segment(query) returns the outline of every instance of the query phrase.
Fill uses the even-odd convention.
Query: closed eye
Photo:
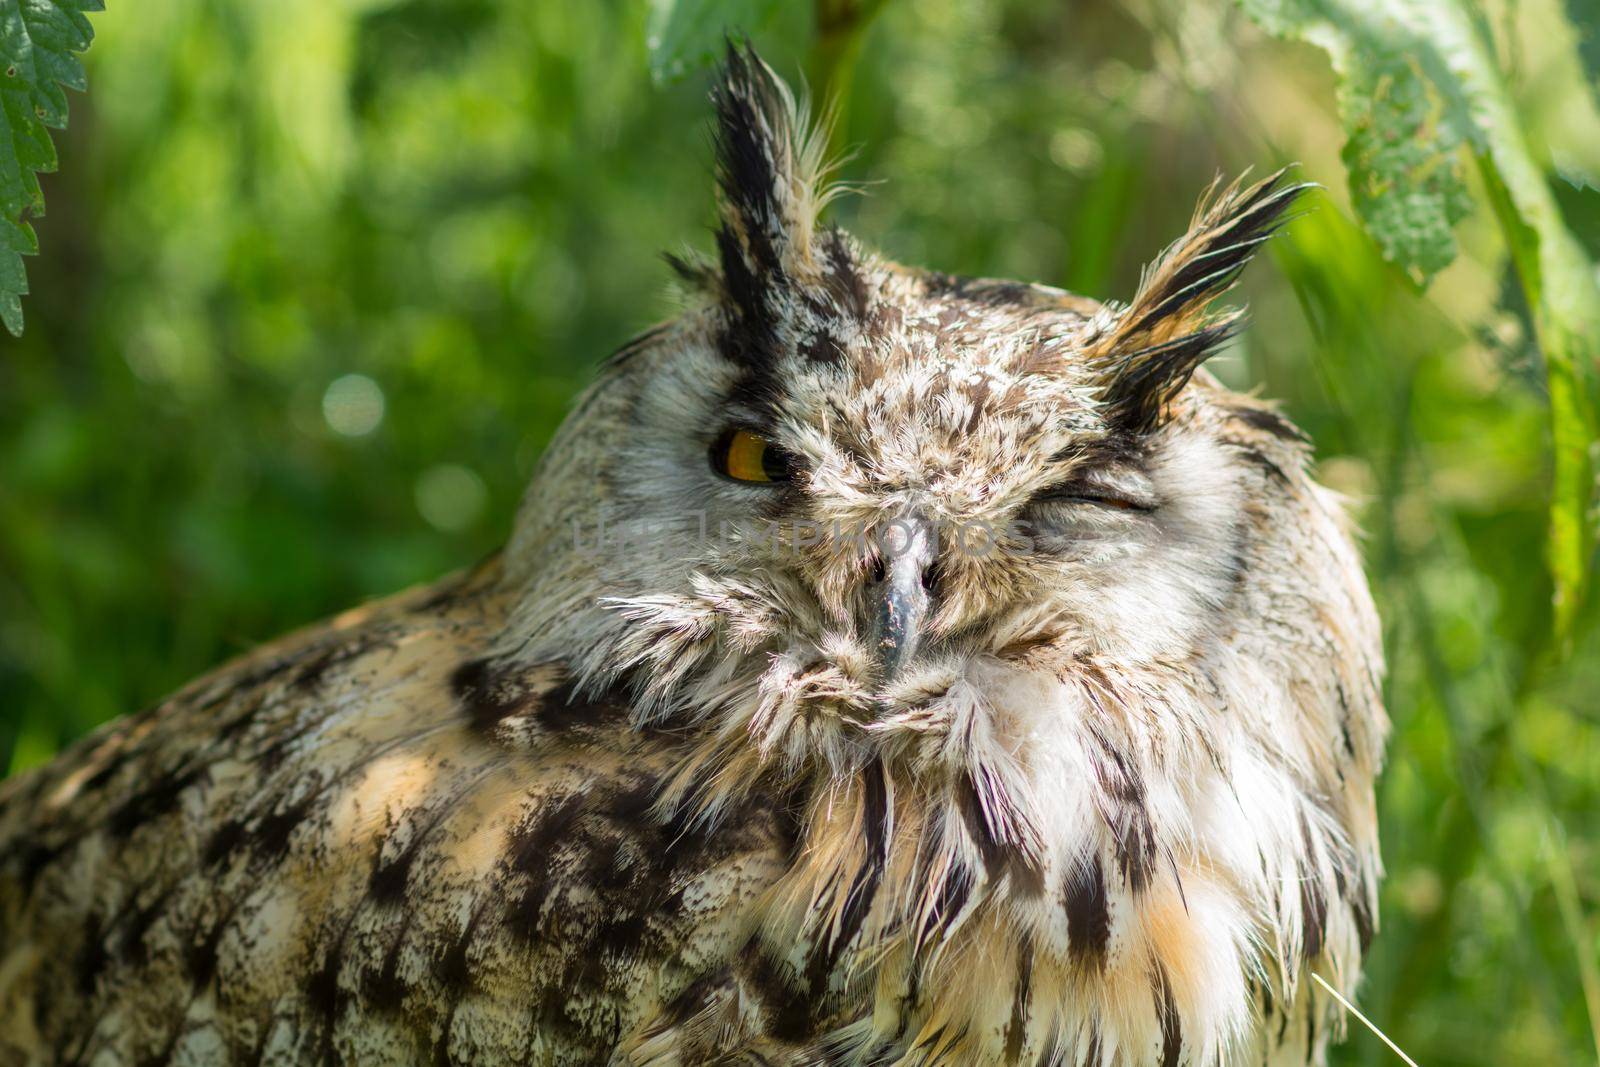
[[[1049,488],[1034,497],[1034,503],[1076,504],[1142,513],[1154,511],[1157,507],[1154,500],[1137,497],[1102,485],[1084,482],[1070,482]]]

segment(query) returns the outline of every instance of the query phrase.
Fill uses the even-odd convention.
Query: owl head
[[[1166,671],[1275,623],[1298,627],[1319,606],[1349,601],[1352,564],[1334,509],[1306,475],[1302,435],[1266,404],[1225,391],[1198,369],[1241,325],[1240,313],[1209,308],[1273,232],[1301,189],[1279,173],[1253,184],[1212,185],[1187,232],[1155,258],[1127,302],[1102,304],[1046,286],[973,278],[897,265],[818,217],[830,197],[818,134],[806,128],[791,92],[747,49],[731,45],[713,94],[720,220],[714,258],[668,258],[693,295],[687,310],[612,355],[553,443],[527,497],[508,558],[522,597],[506,654],[563,661],[583,685],[626,687],[639,721],[712,723],[716,767],[734,780],[767,772],[844,774],[882,757],[921,769],[964,768],[1029,726],[1027,705],[1065,672],[1108,672],[1158,691]],[[1310,562],[1319,545],[1339,558]]]

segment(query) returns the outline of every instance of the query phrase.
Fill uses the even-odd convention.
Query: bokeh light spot
[[[322,408],[325,421],[334,432],[351,437],[359,437],[372,433],[382,422],[385,410],[385,399],[382,389],[372,379],[360,374],[350,374],[338,378],[329,385],[322,398]]]
[[[483,480],[471,469],[458,464],[437,464],[423,471],[416,482],[415,499],[419,513],[433,527],[450,533],[467,529],[483,514],[489,496]]]

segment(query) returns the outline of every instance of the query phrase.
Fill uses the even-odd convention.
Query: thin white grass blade
[[[1410,1067],[1418,1067],[1417,1063],[1334,987],[1315,972],[1310,972],[1310,977],[1320,985],[1363,1024]]]

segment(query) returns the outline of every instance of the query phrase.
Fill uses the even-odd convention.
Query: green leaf
[[[1391,54],[1369,54],[1353,67],[1339,94],[1341,117],[1349,137],[1341,155],[1347,167],[1353,204],[1387,257],[1425,280],[1449,265],[1458,251],[1452,227],[1471,211],[1471,199],[1461,174],[1457,150],[1462,135],[1440,116],[1444,106],[1411,56]]]
[[[1344,151],[1354,205],[1384,254],[1425,280],[1455,257],[1452,227],[1471,207],[1460,171],[1462,144],[1470,147],[1523,289],[1544,363],[1549,394],[1553,459],[1546,558],[1553,581],[1552,630],[1557,658],[1564,654],[1588,590],[1595,547],[1593,446],[1597,424],[1593,375],[1600,352],[1600,284],[1581,246],[1567,229],[1541,166],[1534,159],[1482,25],[1461,0],[1239,0],[1244,11],[1270,33],[1315,44],[1327,52],[1339,79],[1339,111],[1349,139]]]
[[[652,0],[647,35],[652,77],[659,84],[678,79],[696,68],[709,65],[720,55],[725,38],[731,33],[751,33],[764,27],[779,10],[779,0]]]
[[[14,336],[22,332],[21,296],[28,291],[21,255],[38,251],[27,217],[43,213],[44,205],[36,174],[55,170],[58,159],[47,129],[66,127],[67,101],[63,86],[81,91],[87,86],[82,64],[74,54],[88,48],[94,34],[84,12],[103,10],[102,0],[0,0],[0,320]]]
[[[1437,0],[1425,8],[1427,34],[1460,83],[1472,123],[1481,138],[1475,154],[1533,318],[1534,329],[1544,361],[1550,402],[1553,463],[1547,558],[1554,584],[1553,631],[1558,655],[1564,654],[1588,590],[1595,543],[1592,509],[1595,486],[1592,446],[1597,428],[1592,379],[1600,351],[1600,282],[1579,243],[1567,229],[1544,172],[1531,154],[1511,100],[1480,29],[1457,0]]]
[[[1338,101],[1340,117],[1348,138],[1342,154],[1347,170],[1352,203],[1385,256],[1423,283],[1456,258],[1453,226],[1470,212],[1471,204],[1458,148],[1473,135],[1459,91],[1420,38],[1407,0],[1388,3],[1359,0],[1238,0],[1245,13],[1274,36],[1313,43],[1327,52],[1339,78]]]
[[[6,242],[0,250],[0,321],[15,335],[20,334],[22,323],[21,298],[28,290],[21,254],[35,254],[37,246],[32,229],[25,223],[15,223],[8,219],[0,218],[0,235]]]

